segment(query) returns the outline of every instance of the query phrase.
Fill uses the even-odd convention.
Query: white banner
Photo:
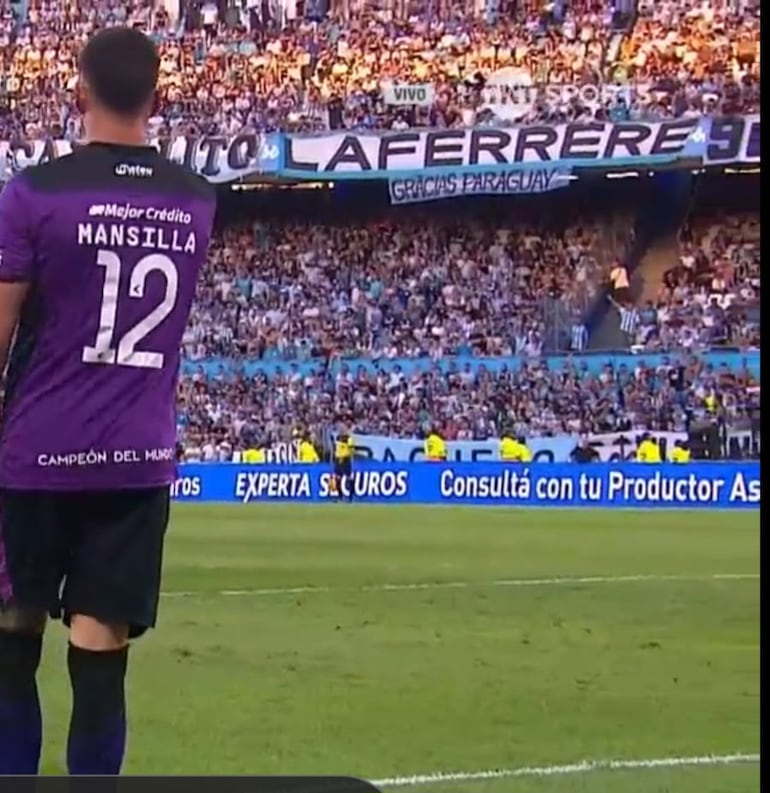
[[[280,166],[282,158],[283,136],[275,133],[267,134],[245,132],[233,137],[205,136],[165,138],[155,139],[149,142],[170,160],[184,165],[214,183],[227,183],[259,174],[275,173]],[[77,145],[68,140],[38,140],[0,141],[0,182],[7,181],[13,174],[30,166],[42,164],[72,152]]]
[[[381,134],[353,132],[306,136],[290,134],[286,136],[283,175],[301,178],[368,178],[406,176],[418,173],[492,169],[506,170],[543,165],[580,168],[650,166],[682,162],[684,168],[706,164],[759,163],[760,120],[758,115],[727,118],[687,118],[662,121],[613,123],[608,121],[554,125],[540,124],[507,128],[419,129],[386,132]]]
[[[424,459],[422,440],[390,438],[386,436],[354,434],[354,443],[359,456],[379,461],[397,461],[406,462]],[[592,434],[588,436],[589,443],[598,451],[601,462],[608,462],[633,459],[643,431]],[[561,435],[554,437],[536,437],[527,439],[527,445],[533,455],[533,462],[569,462],[571,454],[581,440],[579,435]],[[484,441],[447,441],[448,458],[452,461],[499,461],[499,439],[491,439]],[[659,444],[665,459],[676,440],[687,440],[687,432],[652,432],[652,436]]]

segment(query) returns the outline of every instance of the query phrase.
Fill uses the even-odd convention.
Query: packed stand
[[[695,350],[721,346],[758,349],[760,344],[759,309],[760,283],[760,226],[758,216],[727,216],[683,232],[679,263],[665,273],[663,286],[656,302],[642,308],[635,343],[638,349],[653,350]]]
[[[759,3],[754,0],[708,0],[680,2],[642,0],[639,4],[639,16],[631,34],[623,41],[617,62],[610,72],[615,81],[632,86],[631,117],[654,117],[658,118],[759,112],[760,47],[759,42]]]
[[[579,226],[557,233],[517,226],[509,229],[482,223],[459,226],[453,220],[422,220],[412,212],[410,221],[383,220],[356,226],[255,223],[226,231],[214,242],[183,347],[188,361],[220,356],[228,359],[297,360],[335,357],[380,359],[438,357],[449,355],[538,355],[544,351],[545,322],[543,299],[554,299],[583,308],[591,302],[600,279],[598,261],[599,231],[591,226]]]
[[[758,406],[759,390],[749,370],[729,371],[707,365],[695,357],[675,358],[656,368],[646,366],[642,357],[634,368],[605,365],[598,374],[591,374],[584,362],[550,369],[544,360],[527,362],[517,371],[504,368],[496,372],[469,365],[441,370],[437,364],[425,373],[394,368],[389,371],[351,367],[342,362],[302,374],[296,365],[288,365],[269,379],[262,373],[249,378],[234,371],[207,379],[202,372],[183,378],[180,384],[180,439],[184,447],[208,450],[203,457],[228,459],[234,450],[289,440],[297,427],[308,427],[317,432],[342,420],[356,432],[416,438],[438,423],[447,440],[485,439],[499,436],[500,428],[511,428],[529,437],[639,429],[684,431],[689,419],[707,416],[718,408],[730,421],[750,414]]]
[[[81,136],[81,126],[76,104],[77,64],[79,49],[96,28],[112,25],[131,25],[162,36],[171,22],[164,8],[151,0],[134,0],[130,3],[113,0],[29,0],[15,5],[5,0],[0,0],[0,134],[5,139],[35,140],[44,137],[64,138],[74,140]],[[26,14],[22,16],[22,10],[26,5]]]
[[[0,0],[0,135],[33,138],[45,135],[75,139],[82,133],[74,96],[78,49],[91,31],[102,25],[127,24],[141,27],[158,41],[162,53],[159,111],[151,123],[153,135],[234,133],[244,128],[307,131],[335,128],[400,128],[419,125],[448,127],[482,123],[572,119],[605,112],[606,108],[571,95],[551,96],[532,88],[533,84],[576,85],[599,83],[614,14],[610,5],[600,0],[578,0],[557,16],[537,2],[516,3],[517,16],[500,11],[488,16],[473,3],[463,12],[452,4],[396,3],[393,9],[409,15],[402,19],[372,11],[372,4],[348,3],[349,18],[318,13],[317,3],[306,3],[307,18],[298,20],[296,3],[220,5],[212,2],[182,2],[183,15],[175,20],[156,0],[137,0],[128,4],[112,0],[27,0],[23,18],[7,0]],[[431,106],[402,108],[384,103],[388,84],[432,84],[436,99]],[[508,101],[501,112],[494,90],[483,85],[496,74],[521,87],[517,103]]]
[[[113,24],[139,25],[158,41],[162,55],[159,111],[151,123],[153,135],[233,134],[243,129],[309,131],[342,128],[370,129],[557,121],[603,117],[669,116],[757,109],[759,68],[758,3],[727,1],[639,3],[641,15],[625,40],[613,26],[616,3],[594,0],[546,4],[533,0],[515,4],[515,14],[503,3],[370,3],[336,3],[305,3],[305,18],[297,18],[297,3],[237,4],[191,1],[181,4],[184,14],[175,20],[157,0],[26,0],[26,16],[18,17],[19,5],[0,0],[0,135],[33,138],[46,135],[76,139],[82,131],[74,99],[78,48],[95,27]],[[432,104],[404,108],[387,102],[390,87],[404,84],[433,86]],[[628,90],[597,90],[598,85]],[[346,19],[334,12],[345,8]]]

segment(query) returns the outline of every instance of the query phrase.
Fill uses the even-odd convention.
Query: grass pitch
[[[759,513],[576,511],[353,506],[176,505],[169,533],[159,627],[132,648],[129,677],[130,728],[127,774],[348,774],[379,780],[421,774],[555,766],[585,760],[669,758],[759,752]],[[758,763],[697,767],[663,767],[401,785],[394,790],[441,793],[754,793],[760,788]],[[61,773],[69,701],[62,629],[54,625],[47,637],[41,682],[46,723],[45,772]]]

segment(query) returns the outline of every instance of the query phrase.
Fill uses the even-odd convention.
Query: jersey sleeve
[[[22,177],[18,176],[10,181],[0,193],[0,282],[32,281],[33,269],[35,260],[34,227],[34,210],[28,188]]]

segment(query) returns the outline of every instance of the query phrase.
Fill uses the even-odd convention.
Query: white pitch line
[[[501,579],[484,582],[464,581],[400,583],[391,583],[368,585],[358,587],[306,586],[205,591],[173,591],[163,592],[161,596],[169,598],[213,597],[261,597],[303,594],[314,594],[336,592],[379,592],[424,591],[497,587],[539,587],[629,583],[640,582],[688,582],[758,580],[760,576],[756,573],[716,573],[705,575],[662,575],[648,574],[613,576],[564,577]]]
[[[755,764],[760,762],[760,754],[734,753],[736,754],[675,757],[629,760],[614,759],[596,760],[586,760],[569,764],[488,770],[473,772],[438,772],[373,780],[372,784],[378,788],[420,786],[444,782],[463,782],[528,777],[545,777],[584,774],[598,771],[645,770],[667,768],[727,766],[741,764]]]

